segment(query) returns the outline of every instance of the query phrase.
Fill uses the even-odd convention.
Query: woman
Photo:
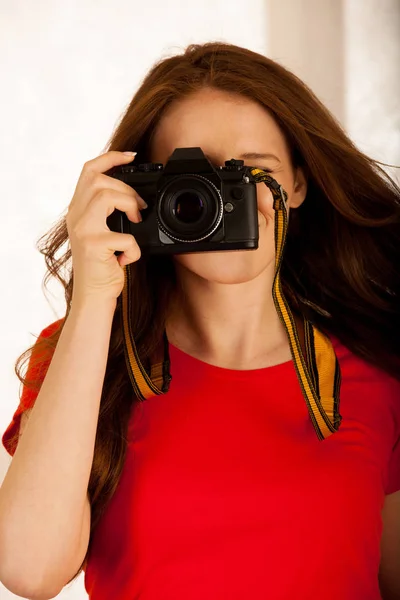
[[[0,493],[0,552],[6,559],[0,568],[0,580],[16,594],[52,598],[84,568],[86,589],[93,600],[116,598],[254,598],[397,599],[400,582],[396,567],[400,542],[399,255],[400,190],[375,162],[360,152],[308,88],[280,65],[251,51],[226,44],[190,45],[184,54],[160,61],[148,74],[111,139],[108,152],[85,164],[67,215],[47,236],[42,248],[49,270],[66,286],[67,316],[46,328],[35,345],[19,359],[32,355],[25,379],[20,404],[3,438],[5,448],[14,455],[22,414],[24,431]],[[132,235],[110,232],[105,221],[116,207],[138,224],[144,205],[135,189],[108,175],[115,166],[152,161],[165,163],[176,148],[200,147],[216,168],[232,158],[243,160],[257,180],[259,249],[145,257]],[[276,180],[286,193],[287,205],[278,209],[269,184]],[[57,260],[55,254],[69,237],[71,247]],[[72,254],[74,274],[60,275]],[[128,148],[138,153],[135,157],[120,153]]]

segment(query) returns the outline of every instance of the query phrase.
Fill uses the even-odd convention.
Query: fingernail
[[[148,205],[139,195],[138,198],[143,208],[148,208]]]
[[[134,156],[138,153],[136,152],[126,151],[122,153],[129,156]]]

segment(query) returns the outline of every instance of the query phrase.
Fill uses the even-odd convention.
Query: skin
[[[258,250],[195,253],[175,255],[174,262],[181,292],[177,290],[169,311],[166,326],[168,338],[172,344],[191,355],[213,365],[233,369],[257,369],[291,360],[286,332],[278,317],[272,298],[272,288],[274,273],[274,213],[271,191],[262,183],[257,185],[259,232],[259,246]],[[293,167],[287,142],[275,119],[259,104],[243,96],[206,88],[172,104],[164,114],[155,132],[150,151],[152,161],[165,163],[176,147],[201,147],[214,165],[223,165],[225,161],[249,152],[274,154],[276,158],[246,159],[244,164],[268,169],[287,192],[291,210],[299,207],[305,199],[308,184],[302,169]]]

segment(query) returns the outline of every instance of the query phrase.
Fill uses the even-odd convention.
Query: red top
[[[239,371],[212,366],[190,356],[170,345],[172,383],[168,393],[134,405],[130,422],[128,454],[120,483],[95,533],[85,576],[85,585],[91,600],[180,600],[267,598],[278,600],[322,598],[326,600],[380,600],[378,580],[382,526],[381,513],[385,495],[400,490],[400,383],[351,354],[344,346],[333,340],[342,371],[340,412],[343,418],[339,431],[322,441],[318,440],[301,393],[292,362],[257,370]],[[34,398],[24,389],[20,405],[2,439],[7,449],[9,436],[18,428],[20,411],[32,405]]]

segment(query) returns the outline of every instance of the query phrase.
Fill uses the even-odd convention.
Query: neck
[[[253,280],[237,284],[224,284],[208,281],[179,265],[176,265],[178,286],[172,300],[167,317],[166,328],[169,341],[178,348],[209,363],[233,369],[251,369],[269,366],[290,360],[290,349],[286,332],[277,314],[272,296],[272,287],[274,272],[274,263]]]

